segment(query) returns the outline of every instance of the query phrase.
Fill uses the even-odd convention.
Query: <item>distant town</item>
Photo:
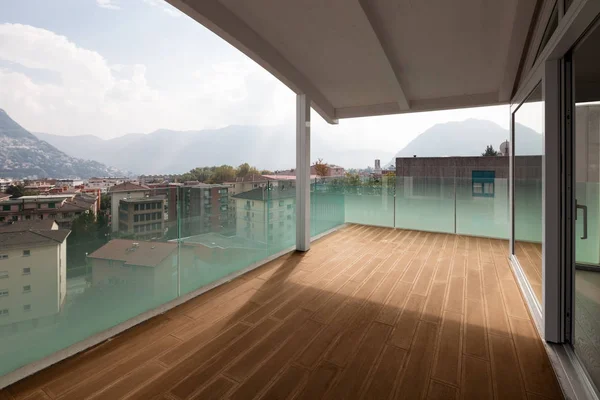
[[[51,323],[71,299],[86,294],[92,296],[97,288],[110,286],[115,287],[142,286],[156,293],[167,291],[173,269],[180,264],[191,270],[181,272],[189,278],[182,284],[192,289],[200,285],[193,279],[206,279],[217,269],[236,262],[247,263],[249,259],[263,259],[265,246],[285,248],[293,244],[295,232],[295,169],[279,171],[258,170],[245,163],[237,167],[221,166],[196,168],[182,175],[144,175],[137,177],[95,177],[87,179],[56,178],[0,179],[0,259],[10,259],[7,270],[0,272],[0,279],[6,279],[3,289],[11,300],[0,312],[3,316],[0,331],[32,321]],[[310,167],[314,191],[326,186],[361,185],[381,185],[382,177],[394,177],[394,170],[382,170],[379,160],[365,170],[346,170],[342,167],[318,160]]]

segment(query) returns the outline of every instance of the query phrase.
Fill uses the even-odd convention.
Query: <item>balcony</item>
[[[310,253],[289,253],[135,327],[98,346],[48,368],[5,389],[0,396],[22,398],[33,396],[40,399],[125,398],[222,398],[241,399],[264,398],[342,399],[353,398],[473,398],[477,399],[562,398],[562,394],[506,258],[507,242],[502,240],[350,224],[314,243]]]

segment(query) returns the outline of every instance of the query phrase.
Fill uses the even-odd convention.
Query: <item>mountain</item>
[[[67,155],[48,143],[39,139],[10,118],[4,110],[0,109],[0,177],[25,178],[25,177],[86,178],[93,176],[122,176],[123,172],[114,168],[108,167],[96,161],[87,161]]]
[[[86,153],[94,160],[140,174],[184,173],[196,167],[227,164],[235,166],[245,162],[262,169],[272,170],[294,168],[295,164],[295,133],[293,127],[277,126],[247,126],[233,125],[218,129],[191,131],[179,131],[162,129],[146,134],[128,134],[117,138],[105,140],[89,135],[67,137],[43,133],[34,133],[37,137],[50,143],[70,155]],[[329,142],[321,135],[313,134],[311,140],[311,159],[324,158],[326,162],[347,167],[365,167],[374,163],[374,159],[391,157],[393,153],[366,149],[350,150],[342,150]]]
[[[394,165],[396,157],[433,157],[456,156],[480,156],[485,150],[487,145],[492,145],[494,149],[499,150],[500,144],[509,139],[509,131],[495,123],[487,120],[468,119],[464,121],[437,124],[422,133],[410,142],[394,156],[387,166]],[[523,155],[541,154],[542,148],[542,135],[530,128],[517,123],[515,127],[517,133],[516,144],[518,154]]]

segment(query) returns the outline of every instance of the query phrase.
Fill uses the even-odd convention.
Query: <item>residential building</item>
[[[232,187],[228,184],[206,184],[198,182],[183,186],[179,188],[179,195],[180,209],[179,222],[182,236],[187,237],[209,232],[227,232],[233,229],[233,223],[235,222],[230,220],[229,206],[229,193]]]
[[[177,285],[172,279],[173,273],[177,271],[178,259],[177,251],[178,247],[177,243],[152,242],[118,239],[113,239],[92,253],[88,255],[92,273],[92,286],[112,285],[116,286],[133,287],[151,294],[157,295],[168,292]]]
[[[10,178],[0,178],[0,193],[4,193],[12,184],[13,186],[13,180]]]
[[[295,188],[258,188],[233,196],[236,202],[236,233],[238,237],[244,238],[257,242],[267,243],[282,242],[293,242],[295,231],[295,200],[296,192]]]
[[[118,231],[120,235],[131,235],[137,239],[156,239],[161,238],[164,234],[164,226],[165,220],[164,216],[166,199],[161,196],[152,196],[154,197],[132,198],[126,198],[119,201],[118,213],[119,215],[119,229]]]
[[[73,193],[62,193],[64,194],[23,196],[15,199],[0,199],[0,223],[14,221],[55,220],[61,228],[70,228],[72,221],[77,217],[85,213],[89,213],[96,216],[98,211],[98,198],[90,196],[89,194]]]
[[[23,329],[43,325],[60,312],[66,296],[66,255],[67,247],[66,240],[70,232],[59,228],[56,222],[51,220],[42,221],[22,221],[0,226],[0,333]]]
[[[84,184],[86,188],[95,189],[99,189],[103,193],[108,193],[110,188],[114,186],[119,185],[130,180],[124,177],[95,177],[87,179]]]
[[[108,189],[111,199],[111,213],[110,211],[111,229],[112,232],[118,232],[120,228],[119,217],[119,213],[120,201],[124,199],[141,199],[149,196],[151,191],[149,187],[144,185],[140,185],[130,182],[123,182],[121,183],[112,185]]]

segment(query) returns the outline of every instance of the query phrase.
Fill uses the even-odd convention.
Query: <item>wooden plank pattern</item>
[[[356,225],[349,225],[315,242],[309,253],[290,253],[137,326],[96,347],[53,366],[0,391],[0,399],[171,399],[384,399],[399,398],[422,399],[491,399],[562,398],[562,393],[507,260],[506,241]],[[518,250],[536,274],[541,257],[535,246],[523,243]]]

